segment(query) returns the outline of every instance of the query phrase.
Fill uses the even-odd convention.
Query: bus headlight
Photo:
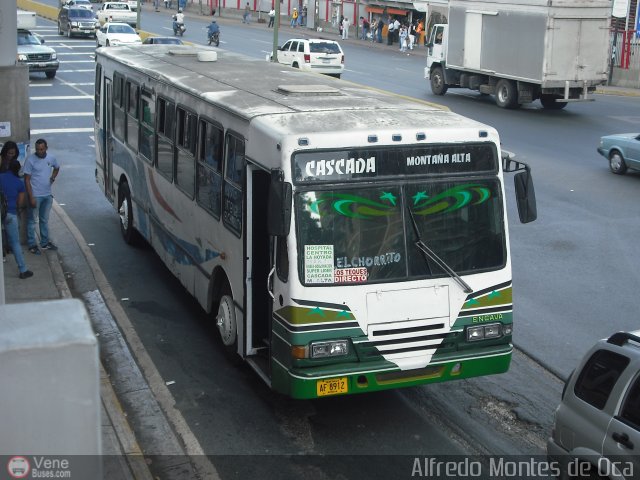
[[[314,342],[310,344],[309,353],[310,351],[310,358],[321,358],[341,356],[348,355],[348,340],[335,340],[333,341]]]
[[[492,339],[501,337],[506,331],[503,332],[503,327],[501,323],[492,323],[487,325],[475,326],[467,327],[466,332],[466,340],[470,342],[488,339]]]

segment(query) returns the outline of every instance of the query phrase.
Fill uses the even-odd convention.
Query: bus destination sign
[[[337,150],[301,152],[294,154],[294,178],[296,183],[368,180],[397,176],[466,174],[473,173],[498,173],[497,151],[493,143],[477,143],[475,144],[449,144],[394,148]]]

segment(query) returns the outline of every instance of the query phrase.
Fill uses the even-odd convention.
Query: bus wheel
[[[231,295],[223,295],[220,300],[218,312],[216,319],[216,325],[219,331],[222,342],[227,352],[231,354],[237,352],[237,326],[233,299]]]
[[[128,245],[134,245],[136,237],[133,225],[133,214],[130,190],[127,183],[123,182],[119,189],[119,205],[118,212],[120,219],[120,225],[123,238]]]

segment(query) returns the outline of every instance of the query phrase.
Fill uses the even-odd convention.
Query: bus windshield
[[[458,274],[468,274],[502,268],[506,262],[506,246],[499,180],[494,177],[440,181],[421,181],[402,184],[364,185],[298,192],[295,201],[299,255],[300,280],[304,285],[325,284],[356,284],[399,281],[448,276],[442,269],[426,257],[415,244],[417,238],[407,208],[412,212],[424,243]]]

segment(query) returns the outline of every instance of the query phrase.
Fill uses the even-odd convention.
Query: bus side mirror
[[[514,175],[515,190],[518,212],[521,223],[528,223],[537,219],[537,210],[535,192],[531,174],[529,168]]]
[[[284,182],[284,174],[282,170],[275,169],[271,171],[271,178],[268,198],[267,213],[267,226],[269,235],[274,236],[284,236],[288,235],[291,221],[292,191],[292,187],[290,183]]]

